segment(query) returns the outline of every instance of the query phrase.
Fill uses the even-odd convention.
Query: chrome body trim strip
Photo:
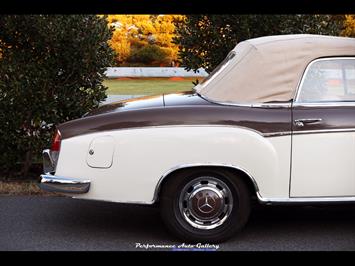
[[[333,133],[350,132],[355,132],[355,128],[349,128],[347,129],[335,129],[313,130],[312,130],[295,131],[291,134],[295,135],[306,134],[312,134],[329,133]]]
[[[176,166],[172,168],[171,168],[162,175],[159,180],[157,184],[155,189],[153,198],[152,203],[154,203],[158,200],[158,196],[160,191],[161,185],[164,179],[169,175],[175,171],[187,168],[198,167],[223,167],[235,169],[241,171],[247,175],[253,183],[254,187],[257,193],[259,190],[258,186],[256,182],[256,181],[253,176],[244,169],[233,165],[228,164],[224,164],[204,163],[194,163],[192,164],[184,164]]]
[[[49,174],[42,174],[41,176],[41,180],[39,184],[39,187],[43,190],[51,192],[68,193],[80,194],[89,192],[90,187],[90,181],[88,180],[81,180],[73,178],[63,177],[53,175]]]
[[[290,131],[286,131],[282,132],[278,132],[266,133],[262,133],[263,136],[267,138],[269,137],[273,137],[286,136],[290,135],[293,133]]]
[[[209,98],[200,94],[201,93],[197,93],[199,96],[207,101],[215,104],[231,106],[243,107],[260,108],[291,108],[291,102],[270,103],[238,103],[222,102],[216,101]]]
[[[323,108],[332,107],[355,107],[355,102],[328,102],[310,103],[305,103],[295,102],[293,105],[293,107],[316,107],[320,108],[325,107]]]
[[[273,137],[282,136],[293,135],[312,134],[333,133],[350,132],[355,132],[355,128],[343,128],[341,129],[329,129],[311,130],[293,131],[294,132],[289,131],[281,132],[267,133],[263,133],[263,136],[266,137]]]
[[[276,204],[298,204],[319,203],[338,203],[355,202],[355,196],[335,197],[303,197],[283,198],[264,198],[259,194],[261,193],[257,192],[257,197],[259,202],[263,204],[271,205]]]

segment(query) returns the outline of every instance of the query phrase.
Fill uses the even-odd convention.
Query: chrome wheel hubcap
[[[182,215],[187,222],[194,227],[200,229],[206,229],[206,230],[215,228],[223,224],[229,216],[232,210],[233,202],[232,194],[227,185],[222,181],[213,177],[200,177],[188,183],[183,189],[180,195],[179,202],[179,208]]]

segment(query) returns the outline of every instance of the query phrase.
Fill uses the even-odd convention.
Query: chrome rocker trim
[[[261,193],[257,192],[257,196],[258,200],[261,204],[270,205],[303,205],[324,204],[338,204],[351,203],[355,203],[355,196],[350,196],[328,197],[301,197],[279,198],[264,198],[259,194]]]
[[[73,178],[54,176],[56,175],[46,174],[42,174],[41,177],[41,181],[39,185],[39,187],[43,190],[51,192],[68,193],[81,194],[86,193],[89,191],[90,187],[90,181],[88,180],[81,180]]]

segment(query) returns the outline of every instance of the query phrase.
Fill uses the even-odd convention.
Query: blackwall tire
[[[168,177],[167,181],[163,185],[160,195],[160,208],[161,216],[168,229],[182,241],[193,242],[217,243],[224,241],[233,236],[247,223],[250,212],[250,192],[245,182],[240,176],[233,172],[226,169],[194,168],[180,171]]]

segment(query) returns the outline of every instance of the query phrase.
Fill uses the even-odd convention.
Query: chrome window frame
[[[355,60],[355,56],[338,56],[336,57],[327,57],[319,58],[314,60],[309,63],[304,71],[296,89],[296,90],[293,102],[293,106],[308,107],[322,107],[343,106],[351,106],[349,107],[355,106],[355,100],[353,101],[341,101],[335,102],[337,101],[321,102],[305,102],[299,101],[299,97],[305,78],[307,75],[311,66],[315,63],[321,61],[345,60]]]
[[[200,94],[201,93],[196,92],[198,96],[202,98],[211,103],[227,106],[247,107],[256,108],[290,108],[293,102],[292,101],[286,102],[280,102],[260,103],[235,103],[216,101],[211,99],[205,96]]]

